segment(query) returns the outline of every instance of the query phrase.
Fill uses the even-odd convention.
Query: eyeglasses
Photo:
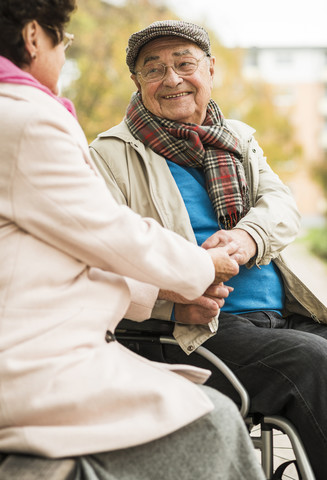
[[[64,32],[61,41],[63,43],[64,47],[64,51],[66,51],[72,44],[74,40],[74,34],[69,34],[71,33]],[[59,38],[59,32],[56,28],[46,24],[42,24],[43,27],[47,27],[46,28],[56,32],[56,33]]]
[[[141,70],[135,73],[136,75],[140,75],[145,82],[148,83],[159,81],[163,79],[166,74],[167,68],[171,67],[177,75],[184,77],[192,75],[198,68],[199,64],[208,54],[204,54],[201,58],[197,59],[191,56],[184,56],[180,57],[175,61],[173,65],[167,65],[160,63],[149,63],[144,66]]]
[[[72,44],[74,40],[74,34],[69,34],[71,33],[64,32],[63,42],[64,46],[64,51],[66,51]]]

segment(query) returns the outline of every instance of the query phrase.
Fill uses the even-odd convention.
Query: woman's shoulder
[[[42,91],[34,87],[28,85],[12,84],[0,84],[0,94],[1,110],[6,111],[6,115],[3,119],[8,125],[11,120],[16,132],[21,128],[34,122],[42,121],[42,119],[49,123],[51,118],[54,123],[56,118],[62,123],[62,117],[68,114],[68,118],[73,117],[67,109],[54,98]]]

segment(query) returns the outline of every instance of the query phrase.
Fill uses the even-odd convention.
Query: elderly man
[[[295,204],[288,190],[268,166],[261,149],[253,137],[254,129],[238,121],[225,120],[216,102],[211,99],[215,60],[211,55],[209,36],[202,27],[186,22],[168,20],[155,23],[129,37],[126,61],[137,89],[127,109],[126,116],[121,124],[101,134],[91,145],[91,153],[117,201],[129,206],[143,216],[153,217],[166,227],[207,248],[237,242],[238,248],[234,256],[240,266],[240,272],[228,282],[228,287],[222,284],[192,304],[167,292],[161,292],[152,314],[153,318],[175,321],[174,335],[181,347],[163,346],[163,359],[169,362],[188,362],[188,354],[202,344],[221,357],[237,374],[250,394],[252,410],[266,414],[280,414],[288,418],[298,429],[309,455],[317,480],[325,480],[327,472],[327,418],[325,414],[327,383],[321,372],[327,371],[327,327],[327,310],[286,266],[280,255],[281,250],[294,239],[298,229],[299,217]],[[212,375],[211,385],[233,397],[221,376]],[[192,362],[208,367],[204,360],[192,357]],[[218,312],[220,328],[216,334]]]

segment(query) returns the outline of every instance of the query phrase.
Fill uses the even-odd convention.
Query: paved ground
[[[311,253],[306,246],[304,241],[300,239],[294,242],[284,250],[283,255],[296,274],[315,294],[326,306],[327,304],[327,263],[322,261]]]

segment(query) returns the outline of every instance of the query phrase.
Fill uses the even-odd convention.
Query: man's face
[[[192,75],[184,76],[179,75],[171,68],[167,68],[164,78],[158,81],[149,83],[145,82],[141,75],[135,75],[131,76],[141,94],[144,106],[154,115],[181,123],[187,123],[202,124],[205,118],[207,105],[211,97],[215,59],[205,57],[200,61],[197,69]],[[199,60],[205,54],[196,44],[179,37],[161,37],[148,43],[141,49],[137,59],[135,70],[137,72],[150,63],[162,63],[166,65],[173,65],[182,56],[192,56]]]

